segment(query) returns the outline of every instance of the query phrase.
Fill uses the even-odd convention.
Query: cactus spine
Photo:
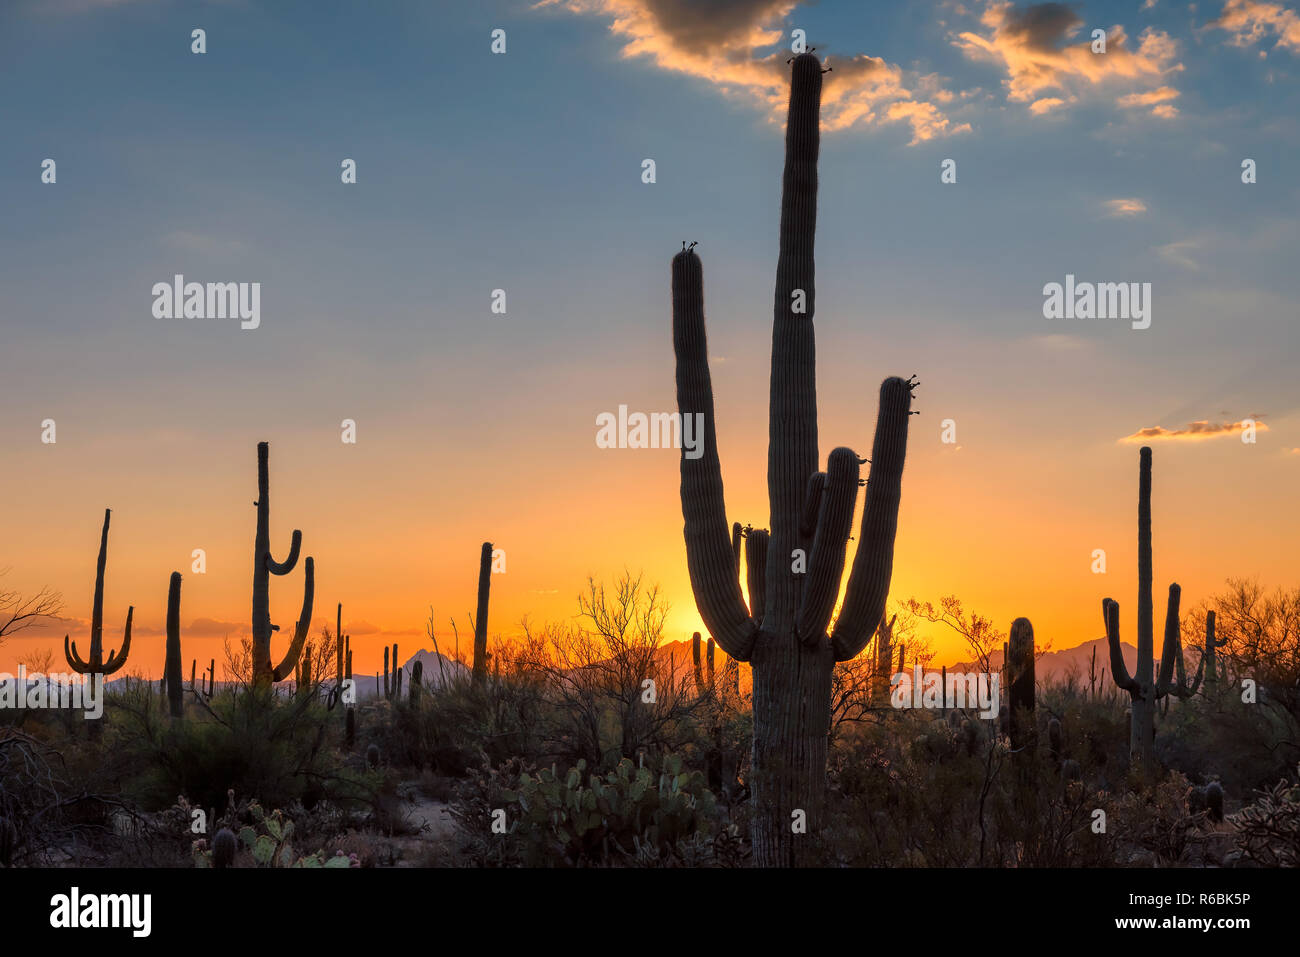
[[[170,577],[168,596],[166,622],[166,636],[165,677],[171,718],[178,719],[183,717],[183,697],[180,628],[180,592],[182,575],[178,572],[173,572]]]
[[[896,377],[883,381],[860,539],[840,614],[830,635],[826,631],[841,586],[862,461],[850,448],[832,450],[825,473],[818,473],[814,329],[814,254],[822,67],[813,53],[794,57],[786,136],[779,254],[774,298],[769,413],[768,481],[771,533],[761,535],[761,547],[780,559],[764,566],[760,581],[751,568],[749,608],[744,601],[735,571],[734,542],[726,516],[704,321],[701,261],[693,249],[683,249],[672,261],[673,329],[679,413],[702,419],[703,454],[698,458],[680,457],[681,493],[689,573],[698,610],[709,632],[729,656],[752,664],[754,683],[753,785],[755,805],[752,833],[755,865],[778,866],[796,863],[796,844],[790,825],[792,811],[804,810],[810,832],[820,826],[824,796],[831,678],[834,663],[854,658],[872,637],[883,616],[890,578],[913,382]],[[807,556],[806,572],[791,566],[797,548]]]
[[[254,554],[252,613],[252,645],[253,685],[265,689],[293,673],[309,631],[314,593],[314,561],[309,555],[305,560],[305,579],[303,604],[290,646],[281,662],[273,666],[271,654],[271,634],[279,628],[271,623],[269,607],[269,578],[272,574],[282,576],[290,574],[297,564],[301,543],[301,531],[296,529],[292,533],[290,552],[283,562],[276,562],[271,555],[269,521],[269,446],[266,441],[257,445],[259,498],[255,503],[257,513]]]
[[[481,547],[474,639],[472,678],[472,687],[482,687],[486,681],[488,672],[487,625],[489,604],[491,568],[493,547],[491,542],[484,542]]]
[[[1131,699],[1130,720],[1130,761],[1141,766],[1149,781],[1155,766],[1154,741],[1154,719],[1157,702],[1171,689],[1170,676],[1175,663],[1175,646],[1181,651],[1178,619],[1180,588],[1177,584],[1170,584],[1165,630],[1164,652],[1159,680],[1154,673],[1154,655],[1152,591],[1151,483],[1152,454],[1150,447],[1142,447],[1140,451],[1138,521],[1138,614],[1137,659],[1135,673],[1131,676],[1123,659],[1119,630],[1119,604],[1111,598],[1103,599],[1103,612],[1109,646],[1112,678],[1117,687],[1129,693]]]

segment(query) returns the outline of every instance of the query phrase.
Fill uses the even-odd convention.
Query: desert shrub
[[[181,793],[202,807],[223,807],[229,790],[242,794],[256,794],[274,806],[287,806],[297,800],[310,807],[326,796],[347,797],[358,783],[345,774],[337,751],[327,746],[329,713],[318,698],[303,696],[288,698],[250,689],[220,691],[202,710],[192,708],[183,722],[167,718],[156,695],[120,694],[115,702],[112,748],[106,749],[108,775],[120,780],[123,795],[146,809],[165,808]]]
[[[1285,778],[1270,788],[1263,790],[1259,798],[1229,819],[1236,832],[1235,843],[1245,859],[1267,867],[1300,867],[1300,768],[1297,768],[1297,783],[1293,783]]]
[[[735,862],[743,857],[735,829],[724,824],[701,772],[684,770],[679,757],[667,755],[656,772],[625,758],[608,774],[589,773],[584,760],[565,772],[550,767],[537,772],[516,759],[496,768],[484,765],[462,788],[452,806],[452,813],[471,840],[470,852],[481,864],[540,866],[604,866],[626,864],[666,866]],[[506,831],[493,834],[494,823]]]

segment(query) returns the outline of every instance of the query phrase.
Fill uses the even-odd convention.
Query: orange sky
[[[488,435],[477,453],[428,460],[427,450],[375,436],[368,446],[329,445],[328,436],[296,436],[271,442],[272,552],[284,555],[292,527],[303,529],[303,553],[317,560],[315,635],[341,599],[358,675],[380,669],[383,646],[397,640],[404,660],[421,646],[428,605],[437,609],[439,641],[451,651],[450,615],[457,616],[464,637],[474,600],[479,544],[487,538],[506,551],[506,573],[493,576],[490,632],[512,636],[524,614],[538,621],[570,616],[587,573],[610,580],[625,566],[661,584],[672,606],[666,639],[677,640],[700,628],[685,570],[675,451],[596,449],[591,439],[565,447],[534,433],[529,446],[504,457],[500,439]],[[68,624],[30,629],[0,647],[0,669],[11,670],[28,650],[59,646],[65,629],[85,644],[103,502],[114,506],[106,584],[106,647],[117,648],[128,602],[136,606],[134,640],[128,670],[161,675],[167,578],[173,568],[184,573],[182,612],[184,661],[221,659],[222,634],[248,630],[255,487],[255,437],[235,435],[214,445],[183,434],[153,434],[125,443],[65,442],[25,455],[21,510],[11,514],[6,531],[6,586],[29,592],[45,583],[64,592]],[[1015,425],[971,423],[957,449],[939,442],[933,415],[914,418],[891,597],[935,600],[951,592],[1004,628],[1019,614],[1032,618],[1038,638],[1060,649],[1100,635],[1099,600],[1111,594],[1124,606],[1124,634],[1131,635],[1135,589],[1137,447],[1118,443],[1095,448],[1090,475],[1057,463],[1050,439],[1018,445]],[[1154,540],[1157,593],[1177,579],[1188,608],[1218,588],[1226,575],[1258,575],[1266,584],[1295,583],[1295,518],[1255,504],[1293,480],[1295,457],[1227,440],[1156,443],[1154,462]],[[731,518],[755,522],[765,511],[762,418],[746,422],[732,415],[721,448]],[[302,563],[289,578],[272,578],[272,619],[287,632],[301,604]],[[940,662],[962,659],[962,648],[948,632],[929,631]],[[1090,573],[1093,548],[1107,549],[1108,575]],[[189,572],[193,548],[207,550],[207,574]],[[843,416],[830,416],[824,435],[848,433]],[[369,466],[384,461],[382,476]]]

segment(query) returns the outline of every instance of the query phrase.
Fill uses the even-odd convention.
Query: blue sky
[[[560,0],[554,3],[339,3],[14,0],[0,10],[4,143],[0,148],[1,436],[13,464],[0,478],[19,559],[3,557],[33,579],[78,582],[86,556],[62,550],[109,499],[155,510],[159,530],[197,508],[215,537],[233,520],[202,494],[226,486],[242,506],[253,440],[272,437],[293,482],[311,487],[307,516],[384,528],[403,515],[452,548],[467,583],[483,528],[516,529],[532,550],[569,550],[572,562],[542,562],[517,597],[557,592],[566,607],[578,573],[658,560],[673,583],[681,550],[675,457],[618,461],[593,447],[594,415],[614,408],[673,409],[667,263],[682,239],[700,241],[729,504],[762,523],[768,351],[782,153],[782,63],[794,28],[829,58],[817,241],[823,443],[869,447],[877,384],[886,374],[921,374],[912,459],[917,558],[943,550],[931,592],[961,590],[998,609],[1009,597],[962,567],[959,552],[991,547],[985,523],[962,524],[972,509],[1050,545],[1044,515],[1087,528],[1107,508],[1127,543],[1133,450],[1119,441],[1137,430],[1264,416],[1259,452],[1248,460],[1235,439],[1167,443],[1170,471],[1207,477],[1176,503],[1196,513],[1199,495],[1248,495],[1258,513],[1226,548],[1234,572],[1295,572],[1276,514],[1293,505],[1300,434],[1295,377],[1299,24],[1293,3],[1091,2],[1071,5],[643,0]],[[262,328],[152,320],[149,288],[179,271],[195,281],[261,281]],[[1044,320],[1041,288],[1069,272],[1081,279],[1153,283],[1153,327]],[[395,528],[349,555],[360,566],[420,545]],[[338,459],[338,422],[359,421],[365,459]],[[63,464],[51,465],[35,423],[58,419]],[[1069,53],[1097,26],[1111,35],[1105,57]],[[618,488],[652,489],[629,515],[617,512]],[[959,422],[960,452],[936,442],[943,417]],[[413,614],[416,576],[384,601]],[[507,290],[507,316],[488,312],[492,289]],[[507,30],[507,54],[489,53],[491,29]],[[358,184],[339,183],[345,156],[358,161]],[[190,53],[192,28],[207,30],[207,54]],[[57,159],[57,184],[40,183],[43,158]],[[1240,183],[1242,158],[1258,163],[1258,183]],[[945,158],[957,161],[957,184],[939,183]],[[656,160],[657,183],[640,182],[645,157]],[[1192,524],[1185,543],[1205,539],[1211,526]],[[593,498],[616,511],[593,522]]]

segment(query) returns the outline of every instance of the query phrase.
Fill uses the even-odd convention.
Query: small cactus
[[[212,860],[213,868],[220,869],[232,866],[237,848],[237,838],[232,830],[223,827],[214,835],[212,849]]]
[[[418,702],[421,689],[423,666],[423,662],[418,659],[412,664],[412,677],[409,694],[409,699],[412,704],[416,704]]]
[[[1053,761],[1060,761],[1062,753],[1062,742],[1063,738],[1062,729],[1062,724],[1058,718],[1052,717],[1048,724],[1049,749]]]
[[[380,761],[380,751],[377,744],[371,743],[366,750],[366,764],[369,769],[376,769]]]
[[[1224,796],[1222,787],[1218,781],[1212,781],[1206,786],[1205,796],[1209,819],[1215,822],[1222,822],[1224,818]]]

